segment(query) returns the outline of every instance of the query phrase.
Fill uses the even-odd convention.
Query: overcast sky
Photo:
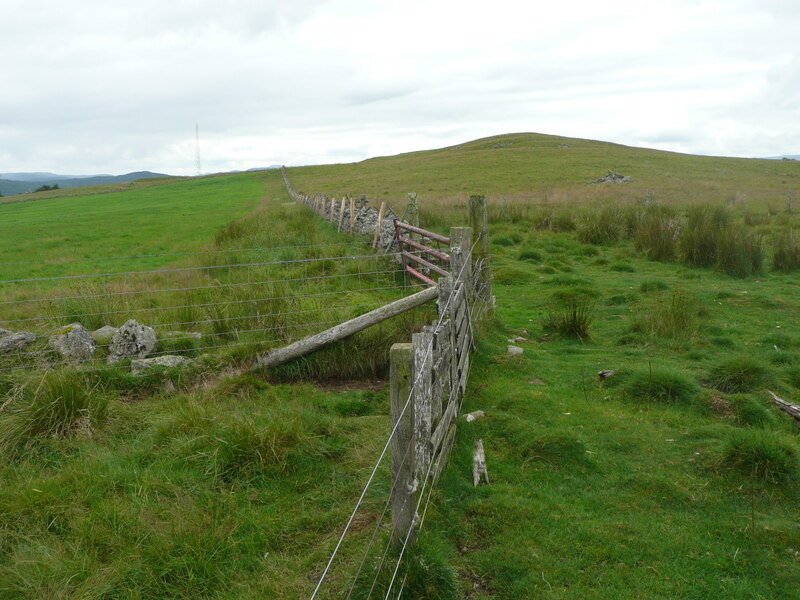
[[[0,0],[0,172],[44,170],[62,173],[121,173],[145,169],[176,174],[195,173],[195,123],[199,124],[203,173],[281,164],[291,165],[354,161],[374,156],[445,146],[495,134],[527,131],[597,139],[683,152],[735,156],[768,156],[800,153],[800,0],[473,1],[467,0],[225,0],[69,0]]]

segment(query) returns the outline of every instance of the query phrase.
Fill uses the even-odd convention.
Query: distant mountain
[[[767,157],[768,159],[775,160],[800,160],[800,155],[783,155],[781,156],[771,157]]]
[[[32,192],[43,185],[58,185],[61,189],[98,185],[125,183],[142,179],[169,177],[169,175],[145,171],[139,171],[117,176],[109,175],[95,175],[73,176],[48,173],[5,173],[0,176],[0,192],[4,197]],[[29,179],[21,179],[26,175]]]

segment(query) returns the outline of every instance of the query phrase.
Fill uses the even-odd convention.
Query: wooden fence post
[[[380,232],[382,227],[382,222],[385,214],[386,208],[386,203],[385,201],[381,203],[373,241],[372,246],[373,249],[376,249],[378,244]]]
[[[465,285],[469,301],[472,301],[472,262],[470,259],[470,255],[472,247],[472,229],[468,227],[452,227],[450,231],[451,247],[450,251],[451,257],[451,271],[456,287],[461,280]]]
[[[433,401],[432,378],[433,354],[433,335],[426,332],[412,334],[412,339],[414,355],[414,388],[413,393],[414,407],[414,428],[416,455],[417,478],[421,482],[425,481],[431,461],[431,446]]]
[[[345,213],[345,209],[346,199],[344,196],[341,201],[341,205],[340,206],[338,223],[337,232],[341,232],[343,220]]]
[[[489,244],[487,205],[485,197],[481,195],[471,195],[469,201],[469,217],[470,225],[476,237],[477,242],[473,251],[472,261],[477,271],[476,283],[480,297],[476,298],[486,307],[490,307],[492,303],[492,295]]]
[[[354,235],[355,231],[356,216],[355,209],[355,199],[351,197],[350,199],[350,203],[349,207],[350,211],[350,236]]]
[[[391,490],[392,524],[392,542],[398,546],[404,544],[406,540],[413,541],[413,532],[419,485],[416,476],[416,458],[414,428],[414,402],[409,397],[414,376],[414,357],[413,344],[405,343],[397,343],[390,348],[390,385],[392,426],[395,432],[391,445],[392,457],[392,480],[394,484]]]

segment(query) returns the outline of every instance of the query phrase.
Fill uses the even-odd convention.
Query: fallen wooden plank
[[[412,309],[436,298],[439,293],[438,287],[431,287],[386,305],[320,333],[310,336],[279,349],[272,351],[257,358],[257,367],[274,367],[317,350],[326,345],[340,340],[374,325]]]
[[[784,400],[779,397],[771,391],[767,391],[772,397],[776,405],[782,410],[793,417],[796,421],[798,426],[800,426],[800,406],[790,403]]]

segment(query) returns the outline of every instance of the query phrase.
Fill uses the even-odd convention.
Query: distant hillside
[[[445,203],[462,206],[469,194],[486,194],[491,200],[528,203],[559,202],[577,203],[613,200],[637,201],[647,198],[661,202],[705,201],[710,202],[739,202],[745,200],[782,205],[789,194],[800,199],[800,161],[733,158],[691,155],[629,146],[599,141],[530,133],[516,133],[475,140],[450,147],[369,159],[358,163],[296,167],[289,168],[290,179],[297,190],[308,193],[323,192],[330,195],[365,194],[373,201],[385,200],[401,211],[406,204],[406,192],[418,192],[421,206]],[[631,177],[630,183],[589,185],[605,175],[610,171]]]
[[[62,189],[99,185],[103,185],[125,183],[145,179],[169,177],[168,175],[146,171],[139,171],[117,176],[109,175],[79,176],[61,176],[49,173],[9,173],[0,175],[0,193],[5,197],[32,192],[43,185],[51,186],[56,185]],[[25,176],[29,176],[29,179],[21,179]]]

